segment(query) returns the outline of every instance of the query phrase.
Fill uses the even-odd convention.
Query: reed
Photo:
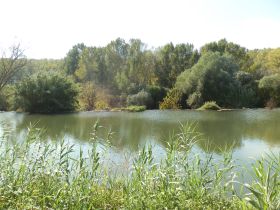
[[[214,154],[195,155],[191,152],[194,145],[201,137],[193,125],[180,125],[181,131],[177,134],[173,134],[168,137],[168,144],[165,157],[159,162],[155,161],[152,146],[148,145],[141,148],[131,163],[127,174],[119,174],[113,173],[103,160],[109,152],[111,135],[110,131],[104,139],[98,137],[98,131],[100,127],[97,122],[93,128],[90,148],[85,153],[79,146],[63,140],[56,140],[57,143],[41,141],[42,130],[30,127],[24,141],[11,144],[9,138],[10,129],[6,130],[0,138],[0,209],[280,209],[280,156],[272,153],[262,159],[255,162],[252,166],[254,172],[251,183],[243,183],[239,181],[236,171],[237,167],[230,151],[225,152],[220,160],[214,159]],[[244,192],[240,192],[240,186],[245,188]],[[98,150],[101,141],[103,150]]]

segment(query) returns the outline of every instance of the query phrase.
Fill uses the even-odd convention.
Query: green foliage
[[[99,126],[97,122],[93,127],[91,142],[86,151],[64,140],[47,142],[41,141],[42,131],[31,126],[23,141],[11,144],[10,138],[6,135],[0,136],[1,140],[0,144],[1,172],[0,192],[1,196],[0,209],[131,209],[265,209],[279,209],[280,183],[280,157],[273,153],[269,154],[265,159],[257,160],[253,165],[254,174],[252,182],[246,184],[238,182],[238,178],[249,171],[239,167],[232,158],[232,152],[224,152],[221,158],[215,159],[214,154],[206,154],[200,156],[191,152],[194,145],[200,138],[193,125],[180,125],[180,132],[169,137],[165,155],[160,162],[156,161],[152,146],[145,146],[136,153],[127,169],[130,173],[115,174],[107,163],[112,159],[104,159],[112,146],[107,143],[111,137],[110,131],[105,139],[98,136]],[[247,188],[251,194],[245,194],[236,187],[238,183]],[[98,150],[99,143],[104,145],[104,149]]]
[[[96,99],[94,106],[95,104],[95,109],[98,110],[109,110],[111,105],[110,103],[112,99],[112,95],[110,94],[110,90],[100,87],[96,85],[95,87]]]
[[[258,85],[257,81],[253,78],[253,75],[247,72],[241,71],[239,71],[235,76],[236,79],[238,83],[238,87],[235,91],[235,97],[234,95],[235,101],[234,106],[238,108],[247,107],[255,107],[261,104],[260,99],[260,98],[258,94]]]
[[[229,43],[226,39],[222,39],[217,42],[212,42],[208,43],[201,47],[201,54],[203,55],[209,52],[218,52],[222,55],[229,55],[233,58],[235,63],[238,64],[240,69],[244,71],[245,71],[248,69],[249,59],[250,59],[248,53],[247,55],[248,50],[245,48],[240,46],[240,45],[230,42]]]
[[[175,46],[171,43],[167,44],[158,50],[157,55],[157,61],[155,71],[155,73],[158,79],[158,84],[163,87],[170,88],[172,88],[176,80],[176,77],[187,68],[191,68],[198,60],[199,56],[198,52],[194,50],[194,48],[192,44],[179,44]]]
[[[14,96],[15,94],[14,85],[8,85],[4,87],[4,88],[0,93],[0,111],[9,111],[13,110],[15,101],[15,97]]]
[[[280,73],[280,61],[279,63],[280,57],[280,48],[275,48],[277,49],[265,49],[250,51],[248,54],[250,58],[250,63],[249,72],[256,76],[259,79],[264,76]]]
[[[272,49],[250,50],[223,39],[205,44],[198,52],[190,43],[174,45],[170,43],[156,49],[148,49],[146,44],[139,39],[132,39],[127,42],[123,39],[117,38],[104,47],[94,47],[86,46],[82,43],[74,45],[63,59],[42,59],[38,60],[30,59],[26,61],[18,45],[14,47],[14,54],[20,54],[19,58],[11,56],[16,60],[4,58],[0,59],[1,86],[13,85],[33,75],[56,73],[64,73],[73,78],[75,82],[81,84],[93,83],[97,87],[96,94],[99,108],[118,107],[126,106],[126,95],[133,101],[137,94],[143,90],[150,95],[151,101],[143,103],[133,102],[130,104],[144,105],[149,109],[159,109],[159,103],[162,102],[162,108],[196,108],[202,106],[204,102],[213,100],[223,107],[230,108],[252,107],[277,106],[279,101],[271,89],[258,87],[258,81],[267,76],[280,73],[280,48]],[[4,100],[2,92],[2,109],[11,109],[14,104],[11,96]],[[84,100],[80,98],[82,109],[89,110],[95,108],[92,103],[87,106]],[[175,89],[179,91],[180,95],[172,93],[166,96],[167,89]],[[106,90],[107,94],[98,94],[101,90]],[[82,87],[80,97],[85,91]],[[106,95],[106,98],[100,96]]]
[[[7,111],[8,109],[8,105],[7,98],[4,94],[0,92],[0,111]]]
[[[95,104],[97,96],[96,97],[96,92],[95,87],[93,83],[88,82],[81,85],[81,89],[79,95],[79,103],[82,107],[82,110],[88,110],[86,111],[93,110],[95,108]]]
[[[197,64],[190,69],[185,70],[182,74],[178,76],[175,87],[188,96],[187,103],[190,107],[195,108],[201,106],[204,102],[209,101],[215,101],[222,106],[234,106],[234,100],[233,96],[238,86],[234,76],[239,69],[232,58],[228,56],[221,55],[218,53],[211,53],[211,52],[203,55],[200,59]]]
[[[121,110],[132,112],[141,112],[146,110],[146,106],[129,106],[123,109]]]
[[[95,103],[95,109],[98,110],[109,110],[110,108],[109,109],[109,104],[104,100],[97,100]]]
[[[65,72],[69,75],[73,75],[78,68],[79,66],[79,60],[82,52],[86,47],[83,43],[73,46],[72,48],[67,54],[64,60],[64,64]]]
[[[168,91],[167,95],[159,105],[160,109],[180,109],[181,107],[181,100],[183,96],[182,92],[180,90],[176,89],[170,89],[172,90]]]
[[[273,100],[278,106],[280,103],[280,74],[274,74],[276,75],[267,76],[263,77],[259,82],[259,88],[263,97],[266,103],[267,102],[270,100]]]
[[[16,90],[16,97],[17,105],[25,111],[32,113],[52,113],[67,112],[74,111],[77,105],[77,101],[76,98],[78,94],[78,90],[74,83],[69,79],[62,75],[56,74],[52,74],[48,75],[40,75],[28,78],[23,81],[17,85]]]
[[[153,103],[151,95],[147,92],[143,90],[139,92],[138,93],[133,95],[129,95],[127,98],[127,105],[131,106],[129,105],[142,106],[151,107],[152,103]]]
[[[271,153],[265,159],[263,158],[254,163],[252,166],[254,170],[254,178],[252,184],[243,184],[249,190],[251,194],[249,194],[244,198],[255,208],[259,210],[280,209],[280,157],[275,154]]]
[[[209,102],[205,102],[200,108],[197,109],[200,110],[219,110],[222,108],[218,105],[217,105],[215,101],[207,101]]]
[[[267,69],[269,69],[269,71],[273,74],[280,73],[280,48],[276,48],[278,49],[271,49],[268,54],[267,57]]]
[[[151,95],[152,101],[151,105],[150,105],[149,109],[157,109],[159,108],[159,104],[163,99],[166,95],[167,94],[167,90],[165,88],[158,86],[150,86],[147,88],[147,92]]]

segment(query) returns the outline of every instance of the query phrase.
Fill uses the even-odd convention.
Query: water
[[[91,134],[94,123],[98,120],[103,127],[99,131],[100,136],[105,136],[110,130],[114,133],[111,142],[114,147],[109,151],[117,163],[121,156],[124,151],[134,153],[142,146],[148,142],[154,146],[155,156],[159,157],[164,154],[164,150],[167,144],[169,134],[173,132],[178,132],[179,127],[179,123],[196,123],[197,131],[203,133],[202,140],[197,143],[195,150],[196,153],[209,152],[213,152],[219,156],[221,149],[231,146],[234,151],[234,157],[241,162],[249,163],[250,158],[258,158],[267,152],[272,151],[276,152],[280,151],[280,109],[270,110],[260,109],[254,110],[243,110],[219,112],[213,111],[147,111],[139,113],[115,112],[84,112],[71,114],[57,115],[32,115],[10,112],[0,113],[0,122],[3,122],[13,130],[14,139],[19,140],[21,139],[30,123],[34,124],[38,127],[46,129],[45,138],[51,140],[65,138],[83,147],[87,147]],[[0,124],[0,134],[4,131]]]

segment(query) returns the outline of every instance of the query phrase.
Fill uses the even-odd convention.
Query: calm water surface
[[[195,151],[199,153],[203,151],[212,152],[219,155],[220,149],[233,145],[234,153],[234,158],[247,162],[250,157],[258,158],[265,153],[271,151],[280,152],[280,109],[270,110],[258,109],[256,110],[243,110],[222,112],[210,111],[147,111],[139,113],[115,112],[84,112],[72,114],[60,115],[32,115],[10,112],[0,113],[0,122],[4,122],[14,131],[15,139],[20,140],[30,123],[34,124],[38,127],[46,129],[46,138],[52,141],[58,138],[65,138],[84,147],[87,147],[94,123],[98,120],[102,127],[99,134],[105,136],[110,129],[114,134],[111,143],[114,147],[111,151],[112,156],[116,157],[125,151],[134,152],[136,151],[147,142],[152,143],[156,156],[161,156],[164,152],[165,147],[167,143],[169,134],[173,132],[177,132],[179,128],[179,123],[197,123],[197,131],[203,133],[202,140],[197,143]],[[0,134],[4,131],[0,124]]]

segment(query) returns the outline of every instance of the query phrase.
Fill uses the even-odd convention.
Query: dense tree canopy
[[[274,103],[273,106],[278,106],[280,103],[280,74],[276,74],[274,75],[266,76],[261,79],[259,83],[259,87],[263,95],[265,102],[268,103],[266,102]]]
[[[24,80],[17,85],[16,92],[16,99],[18,107],[19,107],[25,111],[32,113],[53,113],[74,111],[76,107],[77,103],[76,98],[78,94],[78,90],[74,83],[69,79],[65,77],[58,74],[51,74],[47,75],[40,75],[31,77]]]
[[[87,47],[82,43],[81,43],[74,46],[73,47],[67,54],[64,60],[65,60],[65,70],[68,75],[70,75],[74,74],[76,70],[77,70],[79,66],[79,62],[81,55],[82,51]]]
[[[197,107],[203,105],[204,102],[209,101],[216,101],[219,105],[226,106],[232,106],[234,103],[234,92],[238,85],[234,77],[235,73],[239,70],[238,64],[237,66],[231,57],[222,55],[215,53],[210,52],[203,55],[200,59],[198,63],[190,69],[185,70],[178,78],[176,83],[176,87],[188,96],[187,103],[190,107]]]
[[[79,88],[79,100],[81,109],[87,109],[117,107],[131,105],[146,105],[148,109],[163,108],[196,108],[208,101],[214,101],[221,107],[233,108],[251,107],[276,106],[280,104],[278,98],[278,76],[280,72],[280,48],[274,49],[263,49],[249,50],[235,43],[229,42],[225,39],[205,44],[198,51],[192,44],[186,43],[177,44],[169,43],[156,49],[150,48],[139,39],[132,39],[128,41],[118,38],[105,46],[100,47],[88,46],[84,44],[77,44],[72,47],[63,59],[54,60],[48,59],[35,60],[31,59],[27,60],[23,69],[13,76],[13,80],[9,80],[7,88],[2,88],[0,108],[6,110],[12,108],[14,103],[14,84],[27,81],[31,84],[35,81],[33,77],[40,78],[39,74],[60,74],[64,77],[71,77]],[[29,88],[25,91],[26,96],[30,90],[29,96],[33,94],[34,90]],[[1,59],[2,64],[7,67],[6,63],[12,59]],[[0,68],[0,82],[4,78],[1,74],[2,70]],[[59,97],[60,92],[56,90],[58,94],[54,97]],[[47,97],[45,91],[42,96]],[[17,61],[25,61],[20,59]]]
[[[194,50],[194,49],[193,45],[189,44],[179,44],[175,46],[171,43],[170,43],[159,49],[157,53],[158,59],[157,65],[155,69],[155,72],[158,78],[158,83],[159,85],[164,87],[171,88],[174,84],[178,75],[186,69],[191,67],[198,61],[199,57],[198,51]]]
[[[202,48],[201,46],[201,53],[202,55],[208,52],[218,52],[222,55],[231,55],[234,60],[236,64],[238,64],[241,70],[245,70],[247,69],[250,62],[249,61],[249,57],[247,53],[249,51],[245,48],[240,46],[240,45],[230,42],[229,43],[226,39],[222,39],[217,42],[213,42],[205,44]]]

